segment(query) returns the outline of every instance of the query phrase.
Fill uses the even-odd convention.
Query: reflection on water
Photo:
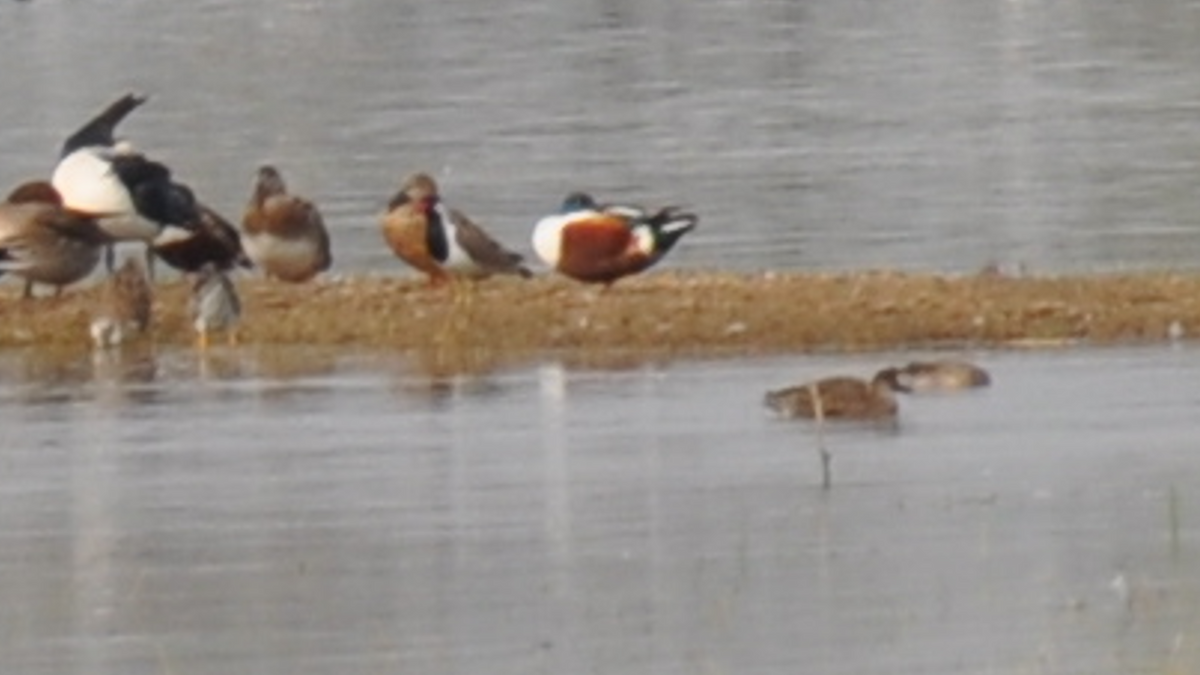
[[[446,378],[429,374],[416,359],[303,350],[222,349],[203,358],[190,351],[40,356],[32,352],[0,358],[0,414],[7,441],[0,483],[0,596],[0,668],[21,673],[195,672],[214,669],[269,673],[388,672],[826,672],[1191,672],[1199,662],[1198,474],[1192,427],[1196,354],[1190,349],[974,354],[995,375],[995,387],[962,395],[904,398],[896,432],[829,426],[824,440],[834,455],[834,489],[823,493],[812,425],[771,417],[760,404],[766,388],[835,373],[863,373],[914,354],[626,364],[578,369],[553,360]]]

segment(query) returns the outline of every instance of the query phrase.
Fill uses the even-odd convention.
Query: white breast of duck
[[[469,275],[481,274],[485,271],[460,244],[458,228],[453,219],[448,208],[439,202],[433,209],[438,222],[434,226],[440,226],[444,234],[446,245],[446,254],[444,259],[439,261],[444,269],[451,272]]]
[[[241,236],[243,246],[248,256],[257,264],[308,264],[312,257],[316,255],[318,246],[316,241],[312,238],[306,237],[283,237],[269,233],[247,234],[243,232]]]
[[[532,237],[532,243],[534,251],[545,264],[553,268],[557,266],[561,257],[562,235],[565,228],[572,222],[578,219],[597,215],[597,211],[582,210],[565,213],[548,215],[540,219],[535,225]]]
[[[92,146],[78,149],[62,159],[54,170],[51,183],[61,195],[66,208],[92,214],[104,214],[97,222],[109,235],[119,240],[151,240],[159,233],[159,225],[139,215],[128,189],[113,169],[110,157],[118,150]]]

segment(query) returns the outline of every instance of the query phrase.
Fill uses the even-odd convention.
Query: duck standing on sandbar
[[[242,219],[243,242],[247,253],[256,266],[268,277],[294,283],[304,282],[329,269],[332,263],[330,239],[321,213],[312,202],[289,192],[281,174],[274,166],[264,165],[258,169],[252,194]]]
[[[533,249],[547,265],[564,275],[586,283],[601,283],[607,286],[624,277],[642,272],[659,262],[680,240],[698,224],[698,216],[676,207],[666,207],[653,212],[638,208],[618,206],[600,206],[590,194],[577,192],[566,196],[559,213],[542,218],[535,226],[532,238]]]
[[[384,238],[397,257],[428,276],[431,285],[440,285],[455,277],[481,278],[496,274],[512,274],[527,278],[533,275],[522,263],[522,256],[507,249],[461,212],[448,207],[442,202],[436,182],[426,173],[416,173],[406,178],[397,194],[393,197],[380,221]]]
[[[91,273],[99,262],[102,249],[113,241],[92,216],[64,208],[61,197],[49,182],[33,181],[18,186],[0,206],[0,274],[10,273],[25,280],[23,297],[32,298],[34,283],[53,285],[57,296],[64,286],[80,281]]]

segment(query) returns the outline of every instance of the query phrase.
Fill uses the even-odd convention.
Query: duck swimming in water
[[[906,391],[906,387],[897,380],[898,372],[896,368],[888,368],[879,371],[870,381],[848,376],[836,376],[778,390],[768,391],[764,401],[766,406],[787,417],[812,418],[821,417],[832,420],[875,420],[895,418],[898,412],[898,405],[894,392]]]
[[[915,361],[897,369],[897,380],[912,392],[943,392],[985,387],[991,384],[990,374],[984,369],[972,363],[966,361],[945,359],[947,360]]]

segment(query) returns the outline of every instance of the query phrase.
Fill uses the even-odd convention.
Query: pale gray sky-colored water
[[[1195,431],[1196,349],[1149,349],[970,354],[993,372],[995,387],[959,396],[904,398],[899,428],[830,428],[825,440],[834,457],[832,492],[822,494],[812,426],[770,417],[760,404],[764,389],[836,372],[859,375],[918,354],[775,358],[573,368],[554,360],[435,382],[401,358],[349,357],[320,352],[165,352],[123,383],[113,362],[9,357],[0,362],[0,424],[6,433],[0,488],[0,669],[31,674],[424,672],[429,673],[890,673],[1035,672],[1075,673],[1192,672],[1200,663],[1200,468]]]
[[[954,3],[913,0],[892,3],[759,1],[603,0],[485,4],[474,2],[191,2],[40,0],[0,5],[0,62],[4,62],[0,181],[9,184],[47,170],[64,135],[119,93],[135,88],[155,97],[123,128],[128,138],[169,163],[208,200],[237,218],[258,162],[276,161],[296,188],[319,200],[333,224],[339,272],[404,270],[381,247],[374,218],[404,173],[423,168],[442,177],[447,198],[526,253],[531,225],[572,189],[588,188],[609,199],[683,203],[702,213],[702,228],[670,257],[672,266],[750,269],[897,267],[963,272],[993,261],[1043,271],[1192,266],[1199,253],[1198,213],[1200,17],[1195,3],[1159,0],[1140,3],[1009,0]]]

